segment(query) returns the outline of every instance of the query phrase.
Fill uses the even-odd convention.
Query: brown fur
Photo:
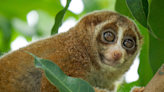
[[[5,55],[0,58],[0,91],[5,92],[57,92],[57,89],[51,84],[46,79],[44,74],[41,70],[34,67],[34,58],[26,53],[25,53],[20,50],[26,51],[32,53],[41,58],[48,59],[52,61],[58,65],[64,72],[66,74],[69,76],[81,78],[87,81],[94,87],[98,87],[98,88],[110,90],[110,91],[115,90],[115,82],[128,70],[134,59],[141,47],[141,36],[137,28],[133,28],[133,26],[136,27],[132,21],[127,18],[122,16],[117,13],[109,11],[96,11],[85,16],[78,22],[76,26],[72,28],[67,32],[55,35],[46,39],[40,40],[18,50],[12,52]],[[117,68],[113,68],[107,65],[101,63],[101,57],[99,53],[103,50],[107,49],[108,46],[104,46],[102,43],[101,45],[97,39],[96,39],[99,34],[101,30],[101,26],[106,25],[108,21],[111,22],[116,22],[117,26],[120,26],[126,29],[129,28],[134,31],[134,34],[136,38],[137,47],[135,51],[132,55],[125,53],[125,62],[121,66]],[[117,29],[119,28],[114,28]]]

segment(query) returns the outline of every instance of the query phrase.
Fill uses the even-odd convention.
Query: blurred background
[[[0,0],[0,55],[2,55],[8,52],[8,51],[12,51],[24,46],[28,45],[30,42],[35,41],[39,39],[47,37],[51,35],[51,30],[54,24],[55,16],[66,4],[66,0]],[[68,30],[75,25],[80,17],[89,12],[91,12],[95,10],[100,10],[104,9],[109,10],[116,11],[129,17],[133,19],[134,19],[130,13],[126,5],[125,0],[72,0],[68,9],[68,10],[65,15],[62,26],[59,29],[59,33],[64,32]],[[141,52],[140,58],[138,57],[137,57],[129,71],[125,74],[123,85],[121,85],[119,91],[122,92],[128,92],[129,89],[135,85],[138,86],[145,86],[149,81],[152,77],[155,72],[153,72],[149,64],[149,52],[150,38],[147,29],[143,27],[138,23],[136,22],[140,30],[143,30],[140,32],[144,35],[145,39],[144,38],[145,43]],[[149,0],[149,3],[160,4],[160,3],[164,3],[162,0],[157,0],[159,2],[157,3],[155,1],[155,0]],[[152,18],[151,18],[153,22],[155,19],[153,21],[153,16]],[[151,28],[155,29],[155,26]],[[156,25],[152,23],[151,23],[149,24]],[[160,65],[155,69],[157,70],[159,66]],[[140,62],[140,61],[144,61],[145,62]],[[150,17],[152,16],[154,15],[150,15]],[[162,24],[161,23],[160,28]],[[162,22],[163,18],[161,21]]]

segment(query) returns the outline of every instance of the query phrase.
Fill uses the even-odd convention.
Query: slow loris
[[[143,38],[140,33],[133,21],[128,18],[121,15],[115,12],[103,10],[101,11],[96,11],[88,14],[82,17],[77,24],[66,32],[54,35],[48,38],[37,41],[27,46],[11,52],[5,55],[0,58],[0,91],[3,92],[56,92],[58,91],[55,86],[52,85],[45,77],[44,73],[39,69],[34,67],[34,58],[21,50],[26,51],[32,53],[41,58],[47,59],[52,61],[58,65],[64,72],[66,74],[69,76],[81,78],[85,80],[90,83],[93,87],[103,89],[110,91],[115,91],[115,82],[128,70],[139,51],[141,49]]]

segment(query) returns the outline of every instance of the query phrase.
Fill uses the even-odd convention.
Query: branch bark
[[[154,76],[146,86],[144,91],[142,92],[164,92],[164,63],[158,70]]]

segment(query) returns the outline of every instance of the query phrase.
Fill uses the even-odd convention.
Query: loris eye
[[[104,33],[104,39],[109,42],[114,42],[115,38],[115,37],[114,33],[113,33],[109,31],[108,31]]]
[[[123,47],[126,49],[133,49],[135,45],[135,43],[133,39],[132,38],[128,38],[124,40],[123,43]]]

